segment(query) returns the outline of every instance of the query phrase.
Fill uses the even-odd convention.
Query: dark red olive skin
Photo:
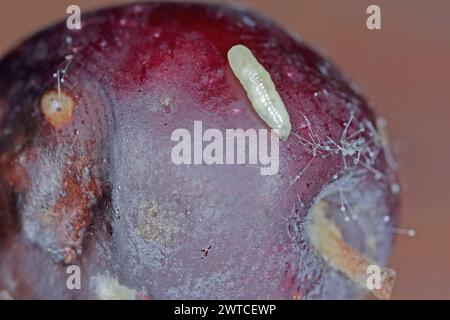
[[[106,275],[138,293],[135,298],[170,299],[293,299],[361,298],[361,290],[343,275],[331,268],[312,248],[305,231],[307,216],[320,192],[333,181],[333,175],[343,176],[344,167],[341,155],[316,157],[300,180],[290,188],[290,181],[313,157],[292,135],[280,145],[280,169],[277,175],[263,176],[252,166],[176,165],[171,162],[171,133],[178,128],[192,129],[194,120],[201,120],[208,128],[268,128],[253,109],[242,86],[232,72],[227,59],[227,51],[235,44],[246,45],[270,74],[290,115],[293,133],[304,136],[308,133],[302,113],[308,117],[320,137],[331,137],[337,142],[353,110],[356,120],[350,130],[365,118],[375,124],[375,117],[364,98],[334,66],[309,46],[264,17],[246,10],[226,6],[153,3],[118,7],[82,15],[81,31],[68,31],[64,21],[37,34],[10,52],[0,63],[0,288],[16,299],[96,299],[95,276]],[[342,224],[344,236],[352,246],[378,263],[386,264],[392,243],[392,235],[388,230],[396,222],[398,201],[387,183],[377,181],[368,173],[362,180],[360,189],[377,197],[377,206],[389,209],[390,223],[383,223],[381,213],[359,219],[357,223]],[[64,68],[67,55],[74,55],[61,88],[64,95],[73,101],[73,112],[67,121],[54,123],[42,111],[42,97],[56,88],[55,72]],[[81,266],[82,290],[67,290],[66,267],[73,264]],[[390,170],[385,155],[380,153],[374,167],[385,174]],[[367,247],[365,231],[375,231],[377,249],[372,251]]]

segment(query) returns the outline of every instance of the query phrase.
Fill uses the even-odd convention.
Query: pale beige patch
[[[103,275],[98,275],[93,278],[94,285],[97,298],[101,300],[135,300],[137,293],[136,291],[125,286],[119,284],[118,280],[115,278]]]
[[[136,234],[145,240],[150,240],[155,241],[161,244],[167,244],[171,242],[174,234],[178,232],[179,228],[168,220],[167,216],[174,213],[173,212],[169,212],[160,206],[155,202],[149,202],[151,203],[142,205],[139,209],[139,214],[138,221],[136,229]]]

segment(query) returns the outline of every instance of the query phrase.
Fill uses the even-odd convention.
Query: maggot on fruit
[[[84,15],[82,31],[68,31],[62,22],[35,35],[0,60],[0,291],[13,298],[123,298],[150,297],[158,299],[196,298],[291,299],[356,298],[364,294],[360,278],[368,261],[381,266],[386,264],[391,248],[393,227],[397,221],[398,193],[394,170],[386,156],[386,144],[381,141],[374,114],[364,99],[332,64],[307,45],[269,20],[249,11],[228,6],[164,3],[149,3],[111,8]],[[267,72],[277,94],[284,104],[290,125],[280,144],[279,173],[264,177],[255,166],[176,165],[170,161],[171,133],[178,128],[189,128],[197,119],[211,128],[266,128],[272,123],[261,117],[247,95],[253,87],[244,88],[230,65],[227,54],[236,45],[245,46],[260,66],[254,70]],[[81,271],[81,291],[66,288],[66,265],[77,264]],[[310,223],[318,210],[320,219]],[[388,297],[390,288],[378,296]]]

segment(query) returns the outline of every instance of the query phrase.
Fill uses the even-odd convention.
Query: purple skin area
[[[342,274],[334,270],[311,248],[306,231],[308,214],[320,195],[335,182],[334,176],[344,179],[353,173],[362,171],[353,187],[359,192],[349,197],[365,208],[356,222],[344,223],[339,211],[333,212],[335,222],[341,226],[344,237],[356,250],[382,265],[387,262],[393,238],[389,231],[397,217],[398,198],[391,191],[391,169],[382,149],[374,160],[373,168],[383,176],[379,179],[348,155],[349,168],[345,168],[342,154],[320,150],[315,156],[298,137],[309,139],[311,129],[321,141],[339,141],[352,112],[355,116],[347,131],[355,133],[363,122],[374,124],[375,117],[365,100],[333,65],[304,43],[265,18],[246,10],[223,6],[154,3],[119,7],[84,15],[82,31],[70,31],[61,23],[37,34],[9,53],[0,62],[0,288],[15,298],[59,298],[66,299],[99,298],[97,276],[107,276],[137,292],[136,298],[169,299],[293,299],[337,299],[361,297],[361,290]],[[175,129],[185,128],[192,132],[194,121],[203,121],[203,129],[268,129],[253,109],[242,86],[232,72],[227,59],[227,51],[235,44],[246,45],[270,74],[290,115],[293,132],[285,142],[280,142],[280,167],[277,175],[262,176],[258,167],[247,165],[176,165],[171,160],[171,134]],[[58,88],[54,73],[67,67],[67,55],[74,55],[61,84],[62,93],[74,101],[74,108],[68,122],[55,126],[42,111],[41,96]],[[66,267],[72,264],[80,265],[82,290],[67,290]],[[292,184],[296,176],[309,163],[307,170]],[[366,129],[360,136],[373,140]],[[390,222],[382,221],[385,214],[390,216]]]

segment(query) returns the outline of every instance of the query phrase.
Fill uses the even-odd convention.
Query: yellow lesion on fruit
[[[40,105],[40,109],[43,114],[48,122],[55,128],[59,128],[71,122],[72,120],[73,114],[75,107],[74,101],[71,96],[63,91],[58,92],[57,90],[48,90],[41,98]]]
[[[308,227],[308,234],[310,242],[318,253],[335,269],[341,272],[358,285],[363,288],[367,288],[368,268],[373,263],[354,249],[344,240],[340,231],[336,225],[326,215],[328,209],[328,203],[324,200],[320,200],[314,207]],[[392,295],[396,274],[394,270],[385,267],[381,267],[381,289],[372,289],[372,293],[379,299],[389,299]]]
[[[136,229],[136,234],[143,239],[147,241],[154,241],[160,244],[169,244],[173,239],[173,235],[179,231],[179,227],[173,224],[173,221],[169,221],[168,216],[174,212],[169,212],[153,201],[152,202],[141,205],[138,210],[139,214]]]

